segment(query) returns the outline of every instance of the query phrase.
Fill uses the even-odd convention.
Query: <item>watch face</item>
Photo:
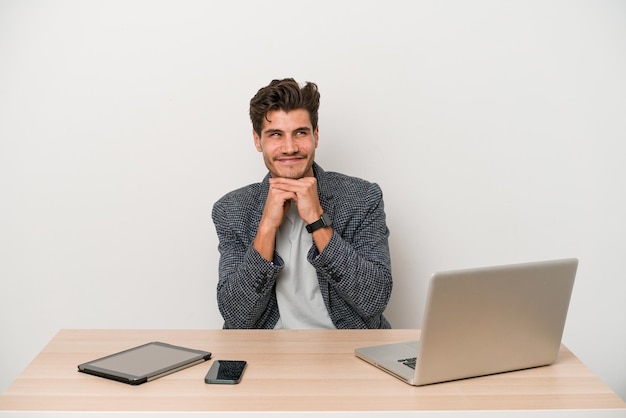
[[[327,213],[323,213],[320,219],[322,220],[324,226],[331,226],[332,223],[330,218]]]

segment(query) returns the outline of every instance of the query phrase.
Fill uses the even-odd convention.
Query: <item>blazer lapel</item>
[[[263,213],[269,190],[269,182],[270,174],[268,173],[260,184],[259,194],[256,203],[255,201],[256,206],[249,209],[252,210],[252,221],[251,225],[253,226],[252,237],[255,237],[258,230],[258,226],[260,222]]]
[[[325,171],[316,163],[314,163],[313,168],[315,176],[317,180],[318,190],[318,195],[323,211],[329,215],[331,219],[334,219],[335,207],[334,201],[333,190],[328,183],[326,177]]]

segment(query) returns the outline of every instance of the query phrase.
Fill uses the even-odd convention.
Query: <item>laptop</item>
[[[360,348],[354,350],[357,357],[412,385],[418,386],[548,365],[556,361],[560,346],[578,263],[578,259],[562,259],[529,263],[439,272],[432,275],[429,284],[420,340]]]

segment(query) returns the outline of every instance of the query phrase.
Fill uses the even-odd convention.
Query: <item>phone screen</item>
[[[216,384],[235,384],[239,383],[247,365],[247,361],[233,360],[215,360],[205,377],[205,383]]]

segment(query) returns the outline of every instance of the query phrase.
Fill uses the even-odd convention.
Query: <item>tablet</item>
[[[161,342],[152,342],[78,365],[77,371],[133,385],[138,385],[206,361],[211,358],[211,353],[172,345]]]

